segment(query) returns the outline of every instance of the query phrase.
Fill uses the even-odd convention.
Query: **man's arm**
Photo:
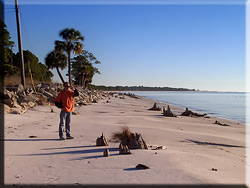
[[[72,86],[69,88],[74,91],[74,96],[72,97],[79,96],[79,93],[77,89]]]

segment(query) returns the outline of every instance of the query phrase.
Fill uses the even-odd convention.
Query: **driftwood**
[[[169,117],[177,117],[175,114],[174,115],[170,109],[169,104],[167,109],[166,111],[164,106],[163,109],[163,115]]]
[[[108,146],[108,144],[102,132],[102,136],[97,138],[96,142],[96,146]]]
[[[203,117],[207,115],[208,114],[200,114],[193,112],[187,108],[186,109],[181,115],[182,116],[192,116]]]
[[[225,124],[223,124],[216,120],[214,124],[217,124],[223,126],[229,126],[231,125]]]
[[[161,111],[161,108],[159,107],[158,106],[155,102],[154,104],[155,105],[151,108],[147,110],[160,111]]]

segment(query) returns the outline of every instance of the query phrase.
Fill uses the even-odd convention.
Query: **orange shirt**
[[[58,95],[55,100],[56,101],[60,103],[61,100],[62,102],[62,104],[63,108],[61,108],[67,112],[71,112],[74,111],[74,92],[69,90],[67,91],[63,91],[65,90],[61,91]]]

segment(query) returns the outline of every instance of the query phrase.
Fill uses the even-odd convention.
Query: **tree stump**
[[[167,109],[166,111],[164,106],[163,109],[163,115],[169,117],[177,117],[175,114],[174,115],[170,109],[169,104]]]
[[[109,149],[105,149],[104,153],[103,151],[103,156],[105,157],[109,157],[110,156],[109,151]]]
[[[123,126],[121,132],[115,132],[110,136],[113,137],[109,140],[112,142],[120,142],[121,145],[129,147],[127,148],[129,149],[148,149],[146,142],[143,139],[140,133],[132,133],[127,126]]]
[[[148,148],[140,133],[131,133],[131,136],[128,138],[124,138],[121,140],[121,144],[124,145],[128,146],[129,149],[148,149]]]
[[[128,147],[127,145],[122,145],[124,144],[120,143],[119,148],[119,154],[131,154],[131,152]]]
[[[102,136],[97,138],[96,142],[96,146],[108,146],[108,144],[102,132]]]
[[[155,102],[153,106],[153,107],[147,110],[160,111],[161,111],[161,108],[159,107],[158,106]]]

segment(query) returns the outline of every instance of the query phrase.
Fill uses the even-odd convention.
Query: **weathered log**
[[[171,110],[170,109],[169,104],[167,109],[166,111],[164,106],[163,109],[163,115],[169,117],[177,117],[177,115],[173,114]]]
[[[186,109],[181,115],[182,116],[192,116],[203,117],[207,115],[205,112],[205,114],[201,114],[193,112],[187,108]]]
[[[217,124],[223,126],[229,126],[231,125],[225,124],[223,124],[216,120],[214,124]]]

